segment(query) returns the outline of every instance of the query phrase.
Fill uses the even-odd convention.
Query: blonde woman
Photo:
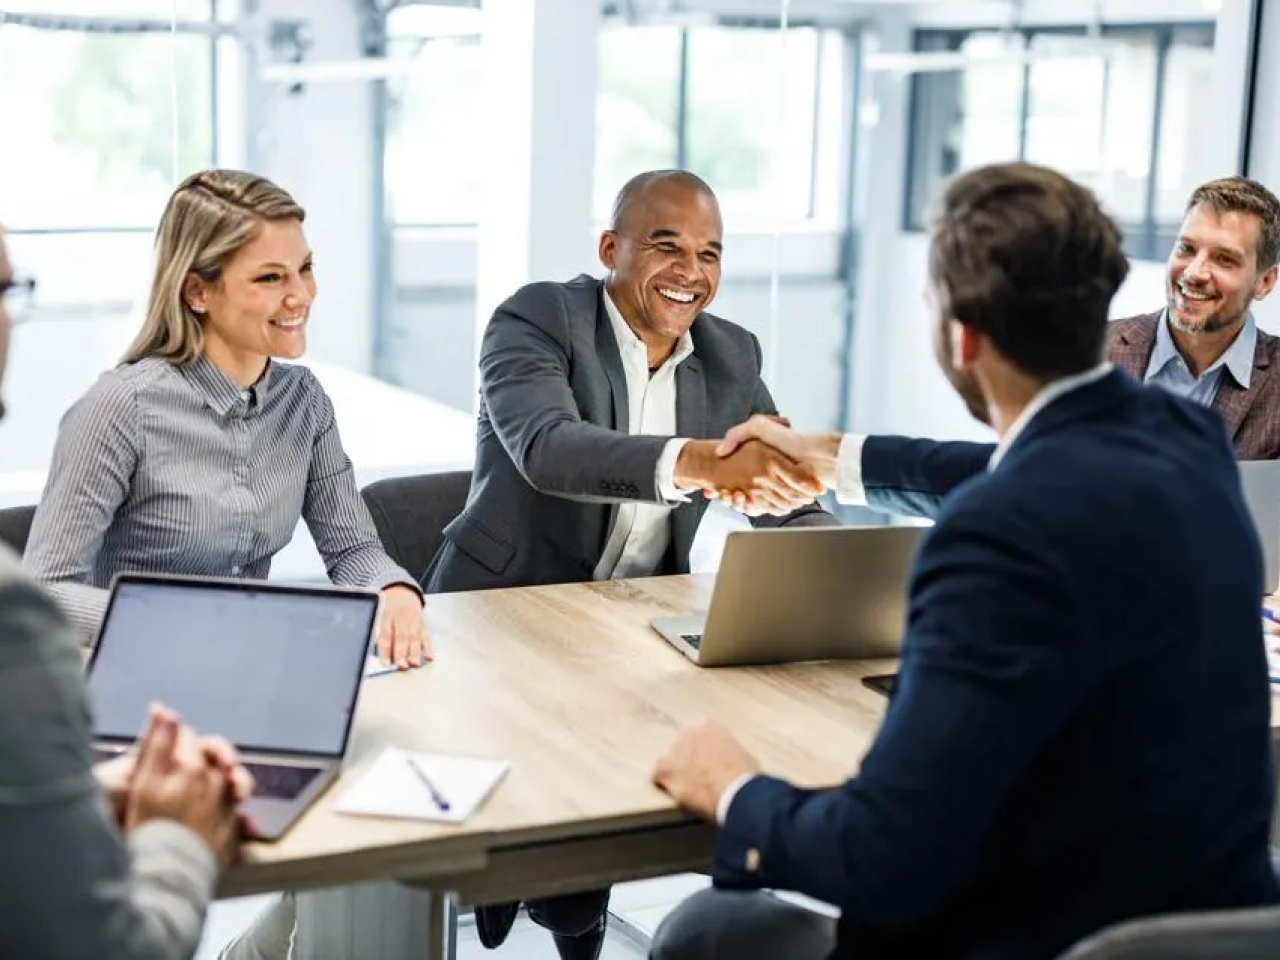
[[[303,232],[304,211],[286,192],[264,178],[239,171],[214,170],[193,174],[176,189],[163,214],[156,239],[156,266],[144,324],[121,365],[105,373],[64,417],[23,563],[48,586],[86,636],[96,633],[113,575],[125,571],[266,578],[272,557],[291,540],[300,517],[305,519],[334,583],[381,589],[378,653],[404,669],[429,655],[416,579],[389,560],[355,486],[352,468],[340,440],[330,399],[308,368],[279,362],[304,354],[308,316],[316,292],[311,253]]]
[[[156,239],[156,267],[144,324],[119,367],[109,371],[65,415],[24,558],[28,571],[46,584],[86,637],[96,635],[113,575],[128,570],[265,579],[273,556],[290,541],[300,517],[305,519],[334,583],[379,588],[382,594],[378,639],[378,655],[404,669],[430,657],[418,584],[386,555],[355,486],[352,468],[340,441],[331,401],[309,369],[284,363],[304,354],[309,311],[317,292],[311,256],[303,231],[304,211],[286,192],[263,177],[237,171],[215,170],[193,174],[176,189],[163,214]],[[283,956],[287,953],[294,923],[293,897],[285,895],[231,948],[229,956]]]

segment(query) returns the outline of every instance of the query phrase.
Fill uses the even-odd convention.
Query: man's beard
[[[1168,298],[1166,313],[1170,326],[1182,333],[1193,335],[1213,334],[1243,322],[1253,298],[1248,296],[1238,309],[1232,310],[1229,304],[1223,305],[1224,308],[1200,321],[1188,321],[1180,317],[1174,303],[1175,291],[1171,289]]]
[[[985,398],[977,381],[972,375],[964,374],[949,367],[943,371],[946,377],[962,400],[971,416],[984,425],[991,426],[990,416]]]
[[[1244,316],[1243,312],[1238,316],[1232,318],[1217,316],[1212,316],[1201,322],[1188,322],[1179,318],[1176,311],[1169,310],[1169,319],[1171,326],[1180,332],[1193,335],[1214,333],[1226,329],[1241,322]]]

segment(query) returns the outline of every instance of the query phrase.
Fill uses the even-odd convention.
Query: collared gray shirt
[[[23,559],[28,572],[47,585],[81,631],[96,636],[113,576],[127,571],[266,579],[273,555],[290,542],[301,516],[305,520],[334,583],[380,589],[396,582],[416,586],[415,579],[389,559],[356,488],[351,464],[341,444],[331,400],[307,368],[271,362],[259,382],[244,392],[203,357],[184,367],[153,357],[106,372],[63,418],[47,481]]]

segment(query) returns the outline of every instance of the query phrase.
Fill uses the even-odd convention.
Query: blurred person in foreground
[[[94,766],[88,698],[77,635],[52,598],[21,573],[17,556],[0,545],[0,864],[0,956],[64,960],[105,957],[127,960],[180,960],[194,955],[219,875],[238,855],[242,827],[235,806],[252,791],[252,782],[227,742],[198,737],[169,710],[156,706],[133,754]],[[4,371],[11,321],[3,302],[17,282],[0,235],[0,380]]]

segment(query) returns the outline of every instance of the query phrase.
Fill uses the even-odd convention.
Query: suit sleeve
[[[479,361],[482,398],[502,446],[524,479],[539,492],[585,502],[633,502],[666,503],[658,489],[657,465],[670,436],[633,435],[582,421],[571,385],[567,308],[562,297],[547,284],[524,288],[496,310],[483,335]]]
[[[1090,685],[1090,667],[1077,642],[1083,613],[1067,572],[1054,562],[1033,530],[995,519],[989,516],[944,516],[922,548],[914,584],[899,684],[879,735],[863,761],[858,776],[831,790],[803,790],[764,775],[750,780],[733,798],[718,840],[713,877],[720,886],[790,889],[842,907],[847,917],[874,925],[908,925],[935,913],[974,869],[1009,795],[1041,749],[1069,719]],[[1063,684],[1064,673],[1081,679]]]
[[[958,441],[943,442],[894,436],[868,436],[862,445],[861,480],[867,506],[884,512],[935,520],[946,496],[961,484],[986,471],[996,445]]]
[[[206,907],[213,893],[218,869],[211,851],[193,832],[176,822],[155,820],[122,839],[91,770],[90,723],[78,649],[71,631],[50,600],[33,585],[16,581],[0,584],[0,863],[0,899],[6,918],[0,926],[0,956],[68,960],[106,956],[123,960],[174,960],[192,956],[199,942]]]
[[[759,530],[787,526],[803,527],[812,526],[840,526],[840,521],[819,504],[813,503],[781,516],[763,516],[750,518],[751,525]],[[762,366],[762,355],[758,340],[752,335],[751,340],[755,351],[757,379],[752,405],[751,414],[777,415],[779,411],[761,374]]]

